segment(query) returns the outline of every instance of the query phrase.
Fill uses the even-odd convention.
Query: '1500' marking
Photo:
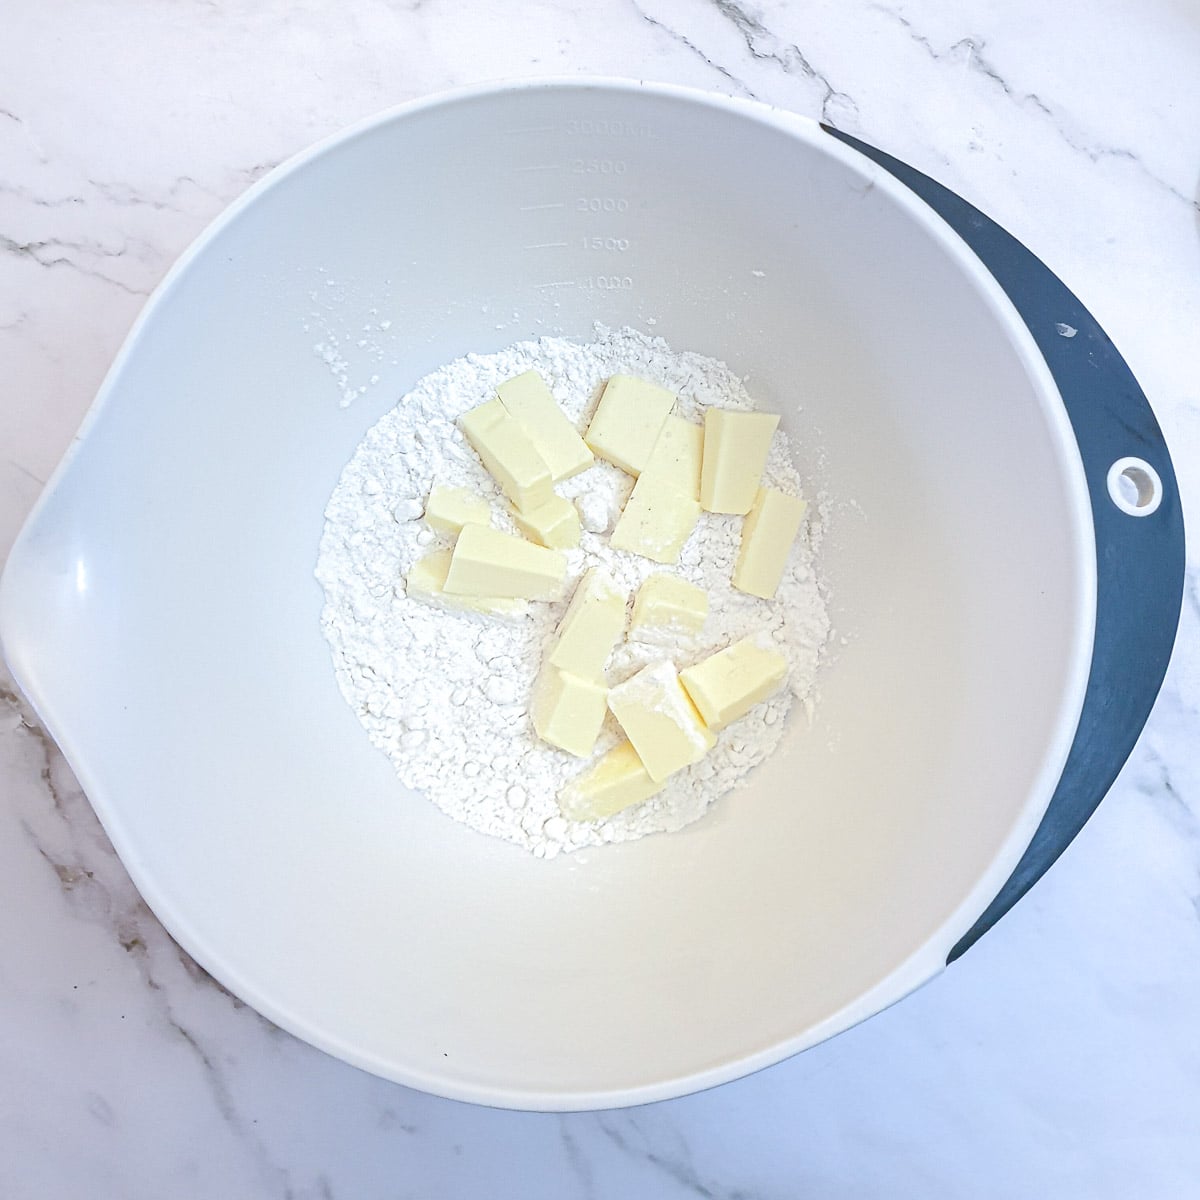
[[[630,243],[629,239],[621,237],[587,236],[582,238],[583,248],[592,251],[624,252],[629,249]]]

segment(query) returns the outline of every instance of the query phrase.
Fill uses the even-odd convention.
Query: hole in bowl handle
[[[1163,494],[1162,480],[1152,465],[1140,458],[1128,456],[1115,461],[1109,469],[1106,482],[1111,500],[1119,510],[1130,516],[1143,517],[1152,515],[1159,507]]]
[[[923,174],[863,142],[823,124],[825,132],[868,157],[919,196],[955,230],[997,280],[1029,328],[1055,380],[1079,447],[1090,494],[1097,553],[1097,612],[1091,671],[1076,735],[1050,805],[1016,869],[977,920],[950,950],[946,962],[953,962],[1018,901],[1062,853],[1095,810],[1128,757],[1148,717],[1163,680],[1174,643],[1182,601],[1185,551],[1182,513],[1171,458],[1151,406],[1117,349],[1079,299],[1028,249],[972,205]]]

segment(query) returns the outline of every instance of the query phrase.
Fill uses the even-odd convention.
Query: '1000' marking
[[[627,290],[633,288],[634,284],[632,277],[616,275],[596,275],[582,278],[579,282],[580,286],[585,289],[612,290]]]

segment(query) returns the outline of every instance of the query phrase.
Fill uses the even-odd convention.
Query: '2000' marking
[[[621,197],[579,197],[576,201],[576,211],[598,214],[626,213],[630,207],[628,199]]]

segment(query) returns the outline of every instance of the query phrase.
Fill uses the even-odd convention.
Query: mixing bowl
[[[436,1093],[504,1106],[570,1108],[625,1104],[679,1094],[776,1062],[876,1012],[935,975],[1045,868],[1100,797],[1149,711],[1174,634],[1183,539],[1170,462],[1144,398],[1087,312],[1040,264],[967,205],[896,163],[795,116],[704,94],[625,82],[548,82],[472,90],[391,111],[302,155],[253,188],[184,257],[144,311],[68,455],[15,546],[0,590],[0,631],[13,673],[66,753],[137,886],[177,941],[223,984],[285,1029],[367,1070]],[[702,821],[681,832],[543,861],[454,823],[400,784],[339,694],[318,623],[322,597],[312,575],[325,501],[362,434],[422,375],[455,358],[550,332],[588,339],[595,323],[640,329],[730,363],[794,438],[801,474],[832,506],[821,562],[836,632],[811,723],[797,716],[782,750]],[[1150,598],[1136,625],[1115,616],[1113,571],[1127,571]],[[1124,697],[1084,708],[1111,687],[1097,663],[1125,677]]]

